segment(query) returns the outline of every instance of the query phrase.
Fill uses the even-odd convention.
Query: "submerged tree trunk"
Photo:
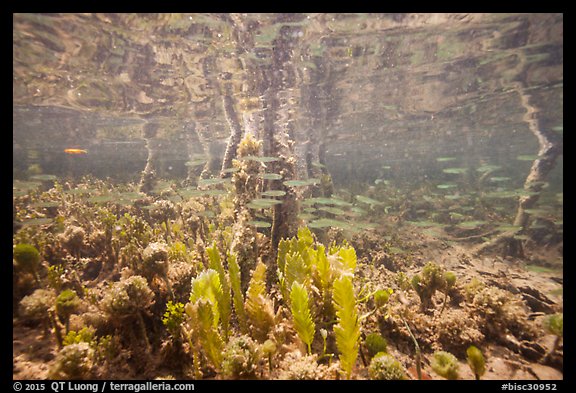
[[[522,106],[527,110],[523,118],[527,123],[530,130],[537,138],[539,145],[538,158],[533,162],[529,173],[524,184],[524,189],[529,195],[520,196],[516,216],[513,225],[520,227],[524,230],[528,227],[529,221],[529,216],[525,211],[534,207],[539,199],[540,193],[543,189],[548,174],[554,168],[556,161],[562,150],[561,144],[557,136],[551,131],[541,126],[538,108],[531,101],[531,97],[519,83],[517,89],[520,96]],[[506,254],[514,256],[523,256],[523,251],[522,244],[519,240],[514,238],[515,230],[503,233],[490,241],[479,246],[474,252],[478,254],[494,248],[505,242]]]
[[[232,167],[232,160],[237,156],[237,150],[243,135],[243,130],[234,106],[234,102],[228,87],[227,91],[222,98],[223,102],[223,110],[231,132],[227,145],[222,164],[220,177],[228,177],[231,175],[224,171]]]
[[[159,125],[155,123],[146,123],[143,128],[143,136],[146,141],[146,145],[148,154],[146,165],[142,173],[140,184],[140,191],[149,194],[154,187],[156,180],[156,174],[158,163],[158,159],[159,151],[158,147],[159,143],[156,138]]]

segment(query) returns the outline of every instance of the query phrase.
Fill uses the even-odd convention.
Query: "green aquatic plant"
[[[19,316],[25,320],[40,321],[42,324],[45,336],[48,336],[51,327],[53,329],[54,335],[59,347],[62,347],[63,341],[60,330],[60,328],[54,314],[54,310],[56,299],[56,295],[53,290],[45,289],[37,289],[31,294],[26,296],[20,301],[19,310]]]
[[[556,313],[558,314],[547,315],[543,320],[543,325],[546,331],[551,334],[561,337],[563,336],[563,313]]]
[[[248,332],[247,317],[244,305],[244,294],[241,288],[241,275],[240,268],[237,262],[236,254],[232,253],[228,253],[227,257],[228,267],[228,271],[232,293],[233,304],[235,312],[241,332],[244,334]]]
[[[315,324],[312,319],[309,306],[309,300],[308,293],[305,286],[296,281],[293,281],[290,293],[291,305],[291,310],[293,318],[294,326],[300,338],[307,346],[308,353],[311,354],[311,344],[313,340],[315,332]]]
[[[165,241],[169,243],[170,235],[170,221],[176,217],[176,210],[174,205],[171,201],[161,199],[153,203],[150,208],[149,211],[151,218],[162,223],[165,230]]]
[[[251,276],[248,289],[246,294],[246,298],[244,307],[246,311],[249,328],[252,337],[258,341],[263,342],[268,338],[268,334],[272,329],[275,324],[274,312],[272,303],[266,292],[266,265],[260,261],[256,266]]]
[[[542,323],[545,331],[556,336],[555,340],[552,347],[545,357],[545,360],[549,359],[556,351],[560,344],[560,343],[563,338],[563,313],[559,313],[555,314],[549,315],[544,318]]]
[[[446,288],[446,280],[444,276],[444,269],[432,262],[428,262],[424,267],[421,274],[415,274],[411,281],[412,288],[414,289],[420,298],[422,311],[426,311],[432,307],[432,297],[436,291]]]
[[[65,273],[65,268],[61,265],[52,265],[47,268],[47,283],[49,287],[59,292],[62,288],[63,284],[63,277]]]
[[[73,379],[90,379],[92,370],[94,363],[94,351],[87,342],[81,342],[75,344],[67,345],[59,352],[53,365],[50,369],[48,375],[48,379]]]
[[[94,344],[95,334],[95,328],[88,326],[89,327],[84,327],[78,331],[69,331],[66,335],[63,340],[63,344],[64,346],[81,343],[82,342],[90,344],[91,346]]]
[[[444,378],[449,380],[453,380],[458,379],[459,375],[459,364],[457,358],[452,354],[448,352],[444,351],[436,351],[434,354],[430,364],[433,370],[439,375]]]
[[[184,322],[185,318],[184,303],[168,301],[166,305],[166,310],[163,316],[162,321],[163,324],[172,337],[177,341],[181,340],[182,328],[182,323]]]
[[[241,336],[233,337],[226,345],[223,352],[222,369],[223,376],[227,378],[242,379],[255,379],[259,360],[260,349],[258,344],[248,335]]]
[[[334,281],[333,294],[333,298],[337,319],[337,323],[334,327],[334,331],[336,338],[336,344],[340,354],[339,356],[341,368],[348,380],[350,377],[358,355],[360,334],[360,325],[355,296],[351,277],[347,275],[343,275]]]
[[[212,247],[207,247],[206,250],[209,260],[209,267],[217,272],[222,290],[221,292],[218,292],[218,306],[220,319],[220,323],[222,327],[225,341],[227,340],[229,332],[229,323],[232,309],[231,301],[232,301],[229,281],[228,276],[225,272],[219,252],[215,242],[214,242]]]
[[[486,366],[484,357],[481,351],[475,346],[471,345],[466,351],[467,357],[467,362],[471,370],[474,374],[476,380],[480,380],[486,371]]]
[[[172,299],[174,296],[170,281],[167,276],[168,270],[168,263],[169,249],[165,242],[151,242],[146,247],[142,253],[143,268],[143,272],[146,276],[153,277],[157,275],[162,278]]]
[[[364,344],[367,350],[369,357],[372,358],[379,352],[387,353],[387,343],[385,339],[381,335],[377,333],[369,333],[364,340]]]
[[[455,286],[457,278],[456,274],[455,273],[450,271],[446,271],[444,274],[444,287],[442,290],[444,293],[444,298],[442,306],[440,313],[440,315],[442,314],[445,308],[447,301],[448,295],[451,289]]]
[[[113,320],[129,318],[130,319],[135,319],[140,330],[140,333],[145,344],[148,354],[150,354],[150,343],[146,332],[146,328],[142,313],[154,304],[154,294],[150,289],[144,277],[136,275],[114,283],[108,290],[101,301],[101,307]]]
[[[403,380],[407,379],[405,371],[403,367],[398,360],[397,360],[392,356],[383,352],[379,352],[373,357],[368,368],[370,379],[375,380]]]
[[[60,293],[56,299],[56,313],[65,324],[66,328],[66,333],[70,332],[69,331],[69,320],[71,315],[77,311],[80,305],[80,300],[77,295],[76,292],[70,289],[66,289]]]
[[[186,307],[186,312],[192,320],[191,324],[196,332],[202,347],[205,353],[217,370],[221,368],[222,353],[224,342],[215,326],[217,320],[213,304],[207,299],[200,298],[190,307]]]
[[[13,253],[13,257],[16,262],[17,266],[23,271],[32,274],[37,283],[39,284],[38,270],[40,266],[41,262],[40,254],[38,250],[32,245],[24,243],[18,243],[14,248]]]
[[[269,370],[271,373],[273,369],[273,365],[272,360],[273,356],[277,351],[277,347],[276,343],[272,340],[268,338],[261,346],[261,353],[266,357],[268,361]]]

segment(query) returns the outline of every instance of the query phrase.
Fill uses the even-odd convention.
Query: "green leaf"
[[[343,275],[334,281],[333,292],[333,300],[336,311],[337,321],[334,331],[336,338],[336,344],[340,354],[339,356],[341,367],[348,379],[349,379],[357,358],[359,348],[360,330],[360,326],[354,291],[351,276]]]
[[[310,313],[308,292],[304,286],[296,281],[292,284],[290,293],[291,305],[291,309],[295,328],[300,338],[308,347],[308,353],[311,353],[311,344],[313,340],[315,332],[315,326]]]
[[[266,266],[260,261],[253,271],[246,296],[245,308],[250,326],[250,333],[252,337],[261,342],[266,340],[269,332],[272,328],[274,324],[274,316],[273,307],[271,301],[266,295]]]
[[[213,308],[213,312],[214,328],[217,329],[220,316],[218,303],[218,299],[222,297],[222,289],[218,273],[212,269],[207,269],[198,275],[196,278],[192,279],[192,287],[190,297],[190,303],[194,304],[199,300],[209,301]]]
[[[240,268],[237,262],[236,254],[230,253],[227,258],[231,286],[233,294],[233,301],[234,307],[240,328],[243,334],[248,332],[247,325],[247,319],[246,312],[244,308],[244,300],[243,293],[241,289],[241,277]]]
[[[218,309],[220,318],[220,322],[223,330],[225,339],[228,339],[229,327],[229,323],[231,312],[231,298],[230,287],[216,243],[214,242],[212,247],[206,248],[210,262],[209,264],[210,268],[216,271],[219,277],[221,287],[221,291],[216,291],[215,293],[218,304]]]

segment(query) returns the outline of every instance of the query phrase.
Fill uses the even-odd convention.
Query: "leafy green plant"
[[[298,282],[293,281],[290,293],[292,315],[295,328],[300,338],[307,346],[308,353],[311,354],[311,344],[313,340],[315,332],[315,326],[310,313],[308,292],[304,286]]]
[[[246,294],[245,308],[250,329],[251,336],[260,342],[264,342],[268,338],[268,334],[274,325],[274,313],[272,303],[266,293],[266,266],[260,261],[256,266],[252,274],[249,284],[248,290]]]
[[[162,322],[172,337],[177,340],[177,341],[181,339],[182,324],[184,321],[185,316],[184,311],[184,304],[179,302],[174,303],[169,300],[166,306],[166,311],[162,319]]]
[[[471,345],[466,351],[467,357],[467,362],[470,368],[474,374],[476,380],[480,380],[480,379],[484,374],[486,370],[485,361],[484,357],[481,351],[475,346]]]
[[[237,262],[236,254],[230,252],[227,257],[228,267],[228,271],[233,298],[233,303],[240,330],[244,334],[248,332],[246,312],[244,308],[244,295],[241,286],[241,277],[240,268]]]
[[[66,335],[63,340],[63,345],[65,346],[73,344],[77,344],[83,342],[87,343],[91,345],[94,343],[95,328],[91,327],[84,327],[78,331],[69,331]]]
[[[192,280],[192,287],[190,297],[190,302],[185,306],[185,310],[192,328],[192,338],[196,342],[190,345],[195,347],[199,344],[216,369],[220,369],[222,357],[222,350],[224,343],[219,331],[220,308],[218,302],[222,300],[222,288],[218,273],[212,269],[207,269]],[[194,360],[199,363],[199,358]]]
[[[358,355],[360,332],[360,326],[353,287],[351,277],[347,275],[343,275],[334,281],[333,296],[334,304],[336,311],[337,323],[334,329],[337,347],[340,353],[339,359],[340,359],[341,368],[344,372],[347,378],[349,379]]]
[[[220,322],[222,327],[225,341],[227,340],[229,332],[229,324],[231,313],[231,294],[229,281],[224,269],[220,255],[215,242],[214,242],[212,247],[206,248],[209,259],[209,267],[217,272],[219,277],[220,283],[222,290],[217,293],[218,299],[218,305],[220,317]]]
[[[458,379],[459,375],[459,364],[457,358],[452,354],[448,352],[444,351],[436,351],[433,356],[431,362],[431,366],[434,371],[439,375],[444,378],[451,380]]]

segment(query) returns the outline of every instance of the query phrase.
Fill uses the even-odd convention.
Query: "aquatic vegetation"
[[[269,333],[275,324],[275,318],[271,299],[268,297],[266,289],[266,266],[260,261],[256,266],[252,274],[246,294],[244,308],[246,312],[249,329],[253,338],[262,343],[267,339]]]
[[[393,356],[386,353],[380,352],[373,357],[368,368],[370,379],[375,380],[404,380],[408,378],[403,367],[398,360],[396,360]]]
[[[283,361],[279,364],[280,372],[277,378],[284,380],[313,380],[334,379],[336,374],[335,369],[336,363],[329,366],[318,363],[318,358],[316,354],[303,356],[300,352],[290,352],[284,357]]]
[[[101,308],[110,316],[111,320],[121,320],[125,318],[134,318],[139,327],[142,338],[149,353],[150,349],[150,345],[142,313],[152,305],[154,301],[154,296],[147,283],[143,277],[135,275],[114,283],[108,290],[101,301]]]
[[[470,368],[474,374],[476,380],[480,380],[486,371],[486,366],[484,357],[481,351],[475,346],[471,345],[466,351],[467,357],[467,362]]]
[[[94,351],[87,342],[81,342],[79,343],[65,346],[58,354],[54,363],[49,372],[49,379],[90,379],[92,368],[94,364]]]
[[[66,289],[59,294],[56,299],[56,312],[57,314],[65,324],[66,328],[66,333],[70,332],[69,331],[69,323],[70,315],[76,312],[80,305],[80,300],[77,295],[74,291],[70,289]]]
[[[386,353],[387,351],[387,343],[385,339],[379,334],[375,333],[371,333],[366,336],[364,343],[369,356],[371,358],[375,357],[379,352]]]
[[[424,267],[420,274],[416,274],[412,277],[411,282],[412,287],[416,292],[420,298],[421,302],[421,310],[426,311],[432,307],[432,297],[437,290],[442,290],[446,288],[446,278],[444,269],[438,265],[432,262],[428,262]]]
[[[337,319],[337,323],[334,327],[336,339],[336,344],[340,353],[339,357],[341,368],[347,379],[349,379],[357,357],[359,348],[360,326],[354,292],[351,278],[347,275],[343,275],[334,281],[333,294],[333,298]]]
[[[546,316],[543,321],[543,325],[546,331],[550,333],[559,337],[563,337],[563,313],[559,313]]]
[[[243,379],[252,379],[256,378],[256,374],[258,367],[258,363],[260,356],[260,348],[258,344],[247,335],[240,335],[242,336],[233,337],[226,345],[223,352],[222,369],[222,375],[228,378]]]
[[[439,375],[444,378],[449,380],[453,380],[458,379],[459,375],[459,364],[457,358],[452,354],[448,352],[444,351],[438,351],[434,353],[434,354],[430,364],[433,370]]]
[[[49,335],[50,328],[53,328],[57,343],[61,346],[62,344],[62,339],[60,331],[53,313],[54,305],[56,301],[56,294],[54,291],[45,289],[36,289],[32,294],[25,296],[20,302],[19,309],[19,316],[25,320],[41,322],[45,336]]]
[[[242,333],[248,333],[247,316],[244,306],[244,294],[241,285],[241,274],[239,264],[238,266],[236,255],[230,252],[227,256],[229,280],[233,298],[233,305],[240,329]]]
[[[308,353],[309,355],[311,352],[311,345],[315,332],[315,325],[310,314],[309,299],[307,291],[305,287],[297,281],[293,281],[290,291],[290,296],[291,310],[295,329],[297,332],[301,340],[307,345]]]
[[[533,328],[528,325],[528,313],[525,305],[522,299],[518,296],[496,287],[484,287],[477,292],[473,298],[472,305],[475,307],[476,315],[484,321],[479,325],[485,334],[497,337],[501,337],[509,333],[519,337],[533,337],[535,333]]]
[[[22,243],[15,245],[13,252],[13,257],[17,264],[18,268],[25,272],[32,274],[37,282],[39,282],[38,274],[38,270],[41,262],[40,257],[40,253],[33,245]]]
[[[163,324],[172,337],[176,340],[181,340],[182,328],[182,323],[184,322],[185,316],[184,304],[179,302],[173,303],[172,301],[168,301],[166,305],[166,310],[163,316],[162,321]]]
[[[95,338],[95,328],[88,326],[89,327],[84,327],[78,331],[70,330],[63,339],[63,346],[66,346],[83,342],[85,343],[92,344]]]

